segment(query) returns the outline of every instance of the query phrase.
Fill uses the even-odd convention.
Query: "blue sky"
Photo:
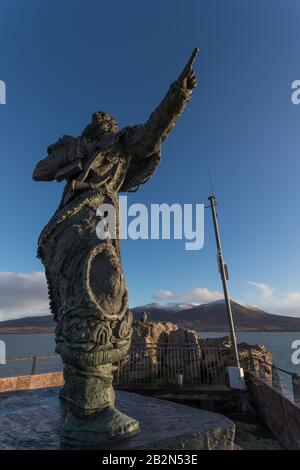
[[[103,109],[116,116],[120,127],[144,122],[178,75],[194,47],[201,49],[195,67],[199,82],[191,102],[164,146],[162,163],[152,180],[129,198],[130,203],[205,203],[209,194],[208,170],[212,174],[217,198],[225,257],[230,269],[230,290],[233,297],[243,302],[261,306],[273,312],[300,315],[299,251],[300,225],[298,214],[300,161],[299,142],[300,106],[291,104],[291,82],[300,78],[299,43],[300,3],[296,0],[189,0],[139,1],[135,0],[108,2],[92,0],[0,0],[0,77],[7,85],[7,104],[0,106],[0,153],[1,157],[0,312],[3,318],[43,311],[44,294],[41,263],[35,257],[37,236],[57,206],[62,189],[62,183],[33,183],[31,176],[35,163],[45,155],[47,146],[63,134],[79,135],[95,110]],[[205,245],[201,251],[185,251],[183,241],[122,241],[122,257],[132,306],[147,303],[164,296],[158,291],[169,291],[167,301],[206,301],[218,298],[221,285],[216,266],[214,241],[209,211],[205,219]]]

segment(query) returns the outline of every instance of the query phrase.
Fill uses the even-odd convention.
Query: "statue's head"
[[[109,114],[102,111],[98,111],[92,114],[91,121],[84,130],[81,137],[86,137],[92,140],[99,140],[100,137],[106,133],[113,132],[117,132],[117,122],[115,118]]]
[[[105,132],[116,132],[117,130],[117,122],[115,118],[111,115],[105,112],[101,111],[98,111],[92,114],[92,124],[95,124],[100,127]]]

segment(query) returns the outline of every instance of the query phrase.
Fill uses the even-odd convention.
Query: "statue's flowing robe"
[[[66,185],[60,206],[42,232],[39,239],[38,255],[45,267],[49,290],[50,306],[57,322],[56,333],[56,349],[66,364],[80,368],[114,363],[126,355],[130,344],[132,315],[128,307],[128,297],[121,262],[118,238],[101,240],[97,237],[96,228],[99,219],[96,215],[97,208],[100,204],[111,203],[117,210],[117,231],[118,229],[118,192],[130,190],[147,181],[159,163],[161,144],[171,130],[190,97],[174,83],[165,97],[144,125],[133,126],[114,133],[107,133],[96,142],[99,148],[99,154],[82,179],[80,174]],[[42,173],[53,156],[49,155],[37,165],[37,172]],[[74,141],[65,145],[63,152],[67,160]],[[79,180],[82,186],[75,188]]]

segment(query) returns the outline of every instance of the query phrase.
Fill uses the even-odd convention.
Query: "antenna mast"
[[[240,363],[237,345],[237,341],[235,331],[231,306],[228,290],[227,284],[227,280],[229,279],[227,266],[224,261],[223,256],[218,224],[216,208],[216,204],[217,204],[215,196],[211,196],[207,199],[210,201],[210,205],[213,221],[216,242],[217,248],[217,258],[222,281],[226,309],[228,317],[229,326],[232,345],[235,362],[236,367],[240,368]]]

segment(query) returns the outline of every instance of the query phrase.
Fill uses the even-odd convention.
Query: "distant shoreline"
[[[170,322],[186,330],[192,330],[197,332],[223,334],[228,336],[228,319],[225,301],[217,301],[197,306],[190,305],[182,310],[181,305],[173,305],[168,309],[165,305],[153,304],[132,308],[133,319],[138,322],[146,311],[150,322]],[[291,317],[280,315],[270,314],[254,307],[242,305],[232,300],[231,303],[235,326],[237,332],[281,332],[285,333],[300,332],[300,317]],[[56,326],[53,314],[48,314],[31,317],[25,317],[9,320],[0,321],[0,334],[54,334]]]
[[[44,334],[55,333],[55,327],[27,327],[19,328],[11,327],[8,327],[4,328],[0,328],[0,335],[3,334]]]
[[[55,334],[55,327],[18,327],[20,328],[12,327],[8,327],[4,328],[0,328],[0,335],[13,334]],[[244,329],[236,328],[236,332],[245,332],[252,333],[250,332],[277,333],[281,333],[280,332],[284,333],[299,332],[300,334],[300,329],[258,329],[254,328],[250,329]],[[201,332],[206,333],[220,333],[229,334],[228,330],[224,329],[219,329],[202,329]],[[190,328],[189,329],[196,331],[196,329]]]

